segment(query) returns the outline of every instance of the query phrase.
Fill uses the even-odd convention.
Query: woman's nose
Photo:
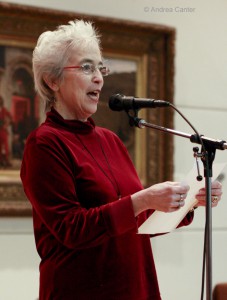
[[[103,81],[103,76],[98,68],[97,68],[93,74],[93,82],[100,83],[102,83],[103,85],[104,79]]]

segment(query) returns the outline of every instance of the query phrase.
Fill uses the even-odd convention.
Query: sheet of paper
[[[204,177],[200,182],[196,180],[196,176],[198,175],[197,170],[196,163],[183,181],[187,183],[191,187],[185,200],[185,205],[180,209],[174,212],[167,213],[158,211],[156,211],[139,227],[138,232],[140,234],[153,234],[170,232],[175,229],[182,220],[186,215],[191,208],[196,205],[195,195],[199,189],[205,186],[205,181]],[[212,181],[216,179],[222,171],[226,165],[226,163],[214,163],[213,166],[213,174]],[[203,167],[202,162],[199,162],[200,166],[200,170],[203,176]]]

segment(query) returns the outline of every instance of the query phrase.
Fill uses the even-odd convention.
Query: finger
[[[217,190],[222,191],[222,185],[219,181],[215,180],[217,181],[212,182],[212,187],[211,185],[212,190]],[[200,193],[205,193],[206,189],[204,186],[203,188],[202,188],[197,192]]]
[[[178,202],[177,201],[177,205],[176,208],[179,209],[185,205],[185,201],[183,200]]]
[[[217,206],[218,204],[218,202],[214,203],[212,203],[212,208]]]
[[[212,207],[216,207],[221,199],[221,196],[212,195],[211,197],[211,201]],[[206,206],[207,200],[206,202],[206,198],[202,197],[204,198],[198,199],[197,207],[198,206]]]
[[[190,189],[190,186],[185,182],[181,182],[180,187],[180,193],[185,194],[187,194]]]
[[[187,195],[186,193],[176,193],[178,194],[174,194],[173,197],[174,201],[181,202],[179,201],[184,201],[186,199]]]
[[[220,201],[220,197],[216,195],[211,197],[212,206],[217,206],[218,202]]]
[[[176,208],[174,209],[178,209],[184,206],[185,205],[185,201],[181,196],[181,199],[176,199],[178,200],[173,201],[171,207]]]
[[[221,197],[222,193],[222,189],[216,188],[217,189],[212,189],[211,192],[212,196],[217,196]],[[206,195],[206,191],[205,190],[201,190],[194,196],[198,199],[206,198],[205,197]]]

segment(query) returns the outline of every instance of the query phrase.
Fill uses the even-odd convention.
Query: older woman
[[[96,112],[104,76],[108,75],[109,70],[103,63],[99,38],[91,23],[79,20],[59,27],[54,31],[42,33],[33,54],[33,65],[36,90],[45,102],[48,111],[46,121],[29,136],[24,153],[21,171],[21,176],[26,194],[33,207],[34,228],[37,250],[41,258],[40,269],[40,291],[39,300],[143,300],[148,299],[161,300],[149,238],[149,235],[137,235],[137,229],[154,210],[169,212],[178,210],[184,203],[189,187],[177,182],[165,182],[143,189],[137,174],[125,148],[117,136],[108,130],[96,126],[90,116]],[[212,192],[219,201],[221,194],[221,185],[217,181],[213,186]],[[194,212],[190,212],[179,226],[188,225],[192,220]],[[198,205],[204,205],[204,189],[197,194]]]

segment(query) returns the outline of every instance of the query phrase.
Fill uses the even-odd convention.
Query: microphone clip
[[[125,111],[128,116],[129,120],[129,124],[132,128],[134,126],[139,127],[139,123],[140,119],[138,117],[138,113],[139,109],[131,109],[129,110],[125,110]]]

